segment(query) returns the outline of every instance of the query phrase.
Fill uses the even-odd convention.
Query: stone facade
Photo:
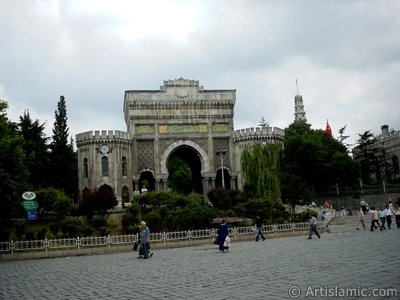
[[[133,90],[125,91],[124,104],[124,116],[128,132],[114,131],[92,131],[76,134],[76,140],[78,151],[79,189],[82,197],[87,192],[99,189],[105,186],[112,189],[120,204],[131,201],[135,188],[140,190],[144,183],[149,190],[167,190],[168,171],[166,162],[173,157],[178,157],[186,161],[192,168],[194,191],[201,193],[206,197],[208,190],[225,182],[225,187],[235,189],[243,189],[243,181],[240,164],[241,151],[246,144],[263,143],[276,143],[283,146],[284,130],[279,128],[263,127],[249,128],[235,131],[233,124],[234,109],[236,98],[236,90],[205,90],[197,81],[180,78],[175,80],[166,80],[159,90]]]
[[[389,131],[388,125],[381,125],[381,134],[375,137],[375,142],[368,146],[367,150],[372,153],[377,157],[385,161],[385,164],[381,164],[382,169],[380,170],[377,169],[371,176],[372,183],[378,183],[381,179],[385,182],[398,182],[400,179],[400,132],[398,129],[397,131],[393,130]],[[358,160],[361,155],[360,150],[357,148],[353,148],[353,156]]]

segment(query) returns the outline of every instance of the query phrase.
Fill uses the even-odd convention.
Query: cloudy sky
[[[381,125],[388,124],[390,129],[400,130],[400,0],[357,1],[349,0],[324,1],[212,0],[186,1],[58,0],[0,0],[0,98],[9,103],[8,118],[16,122],[27,108],[32,118],[46,124],[46,132],[50,137],[54,121],[54,115],[60,95],[66,96],[69,129],[72,135],[89,130],[126,130],[123,115],[124,90],[145,89],[158,90],[165,80],[182,78],[198,80],[203,89],[236,89],[235,129],[257,126],[262,117],[270,126],[284,128],[294,120],[294,100],[297,78],[299,91],[303,98],[308,122],[315,128],[324,128],[328,119],[335,137],[340,127],[347,125],[345,134],[350,136],[348,143],[355,143],[359,134],[368,130],[379,135]]]

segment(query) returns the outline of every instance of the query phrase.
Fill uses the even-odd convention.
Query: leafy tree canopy
[[[185,161],[179,158],[175,157],[168,161],[168,170],[169,174],[168,181],[168,185],[172,190],[186,195],[190,193],[193,189],[192,184],[192,175],[190,167]]]

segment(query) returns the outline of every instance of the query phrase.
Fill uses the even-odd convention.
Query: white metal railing
[[[139,240],[138,235],[130,234],[131,235],[102,236],[98,237],[94,236],[88,237],[66,238],[37,240],[0,242],[0,253],[11,253],[27,251],[48,251],[66,249],[78,249],[82,247],[110,247],[117,245],[132,244]],[[195,230],[155,233],[150,233],[150,240],[153,242],[160,242],[164,243],[172,241],[181,241],[195,239],[208,239],[212,240],[216,238],[217,234],[217,229],[203,229],[199,230]],[[262,228],[264,233],[271,233],[286,232],[300,230],[305,230],[309,228],[309,222],[291,223],[272,225],[264,225]],[[233,238],[244,235],[255,234],[255,226],[248,226],[246,227],[237,227],[229,228],[229,235]],[[326,221],[317,221],[317,228],[325,227],[327,223]]]

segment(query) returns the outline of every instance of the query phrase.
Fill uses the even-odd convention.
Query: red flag
[[[331,136],[332,134],[331,128],[327,119],[326,128],[326,134]]]

